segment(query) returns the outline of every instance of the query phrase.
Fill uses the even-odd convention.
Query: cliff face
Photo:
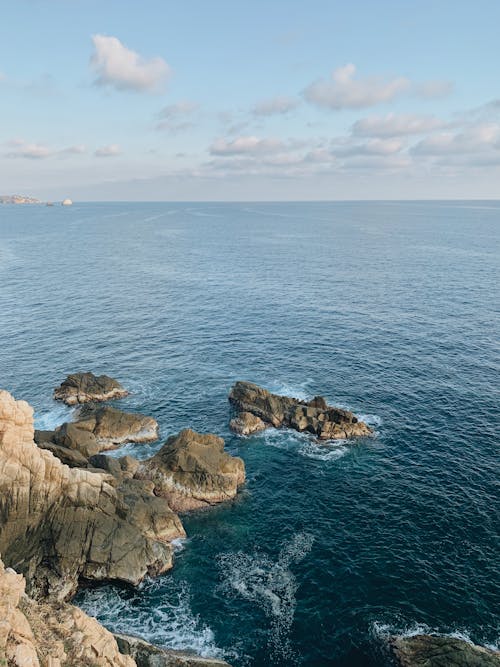
[[[91,579],[115,579],[138,584],[146,574],[156,575],[170,568],[172,564],[171,539],[184,535],[182,525],[165,500],[153,496],[153,484],[136,480],[118,480],[109,474],[68,467],[47,450],[38,448],[34,442],[33,417],[31,407],[25,401],[16,401],[7,391],[0,391],[0,552],[6,565],[25,575],[29,594],[38,598],[48,597],[64,600],[74,593],[80,577]]]
[[[38,602],[25,595],[25,579],[11,569],[6,569],[0,559],[0,665],[8,664],[13,667],[60,667],[67,665],[110,667],[133,667],[137,664],[132,657],[120,654],[115,638],[95,620],[74,606],[55,602]]]

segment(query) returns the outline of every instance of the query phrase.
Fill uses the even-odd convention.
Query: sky
[[[0,0],[0,194],[28,194],[45,199],[164,201],[402,199],[495,199],[500,197],[500,2],[493,0],[174,0]]]

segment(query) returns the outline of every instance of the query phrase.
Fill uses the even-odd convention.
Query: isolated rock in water
[[[400,667],[500,667],[500,652],[484,648],[456,638],[448,637],[427,635],[423,634],[407,637],[395,637],[390,640],[390,648]]]
[[[208,434],[200,434],[190,429],[185,429],[178,434],[170,437],[155,456],[141,463],[136,477],[153,480],[155,493],[167,499],[170,506],[176,511],[187,511],[230,499],[236,495],[238,486],[245,481],[245,469],[242,459],[227,454],[224,450],[224,440],[216,435]]]
[[[202,657],[190,652],[168,649],[164,649],[150,644],[142,639],[128,635],[114,634],[115,638],[121,652],[134,658],[138,667],[231,667],[228,663],[219,659]]]
[[[68,405],[74,405],[91,401],[103,401],[121,398],[129,394],[118,381],[105,375],[97,376],[90,372],[84,373],[77,373],[69,375],[54,392],[54,399],[61,400]]]
[[[63,600],[75,592],[79,578],[99,580],[113,579],[138,584],[147,574],[156,575],[172,567],[172,549],[170,541],[185,534],[179,519],[171,510],[166,501],[153,495],[153,484],[124,479],[120,484],[112,475],[66,466],[50,452],[37,446],[34,441],[33,411],[25,401],[16,401],[7,391],[0,391],[0,550],[4,563],[25,575],[29,592],[36,597],[53,596]]]
[[[10,568],[6,569],[0,559],[0,664],[15,667],[60,667],[64,665],[94,665],[98,667],[133,667],[137,664],[131,656],[121,654],[116,641],[112,634],[99,624],[97,620],[88,616],[78,608],[69,604],[54,603],[49,601],[38,602],[25,595],[25,579]]]
[[[342,439],[368,435],[373,432],[368,425],[358,419],[352,412],[334,407],[328,406],[325,399],[319,396],[308,402],[293,398],[274,394],[252,383],[239,381],[232,388],[229,395],[229,400],[240,412],[249,412],[258,417],[264,422],[275,427],[288,427],[313,434],[324,440],[333,439]]]
[[[81,408],[74,423],[79,429],[83,429],[93,434],[102,451],[106,449],[111,449],[128,442],[141,443],[151,442],[157,440],[159,436],[158,423],[154,418],[137,413],[130,413],[108,406],[97,407],[92,405],[88,405]]]
[[[259,417],[249,412],[241,412],[236,417],[231,420],[229,425],[232,431],[238,434],[246,436],[253,434],[253,433],[261,431],[269,427],[269,424],[264,423]]]

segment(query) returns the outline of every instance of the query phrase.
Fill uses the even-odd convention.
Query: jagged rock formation
[[[369,435],[372,431],[368,425],[361,421],[351,412],[339,408],[328,406],[325,399],[319,396],[307,402],[297,399],[274,394],[252,383],[239,381],[232,388],[229,395],[229,400],[240,413],[248,412],[258,417],[264,422],[275,427],[288,427],[311,433],[324,440],[346,438]]]
[[[218,659],[210,658],[205,658],[189,652],[161,648],[150,644],[139,638],[127,635],[115,634],[116,641],[121,652],[134,658],[137,667],[230,667],[227,662]]]
[[[177,435],[171,436],[156,455],[140,464],[136,477],[152,480],[156,494],[167,499],[170,506],[176,511],[185,511],[199,508],[233,498],[236,494],[238,486],[245,481],[245,469],[242,459],[227,454],[224,450],[224,439],[211,434],[200,434],[190,429],[185,429]]]
[[[500,653],[456,638],[428,635],[423,634],[407,637],[395,637],[390,640],[390,645],[392,652],[400,667],[500,667]]]
[[[4,563],[25,575],[30,594],[37,597],[52,596],[63,600],[74,594],[79,577],[97,580],[114,579],[137,584],[148,574],[156,575],[172,567],[172,539],[185,535],[179,519],[172,511],[165,500],[154,495],[152,483],[124,478],[120,481],[110,475],[66,466],[49,451],[37,447],[34,441],[32,408],[25,402],[15,400],[8,392],[0,391],[0,550]]]
[[[85,373],[77,373],[69,375],[54,391],[54,399],[63,401],[68,405],[75,405],[92,401],[103,401],[121,398],[129,394],[118,381],[106,375],[96,376],[90,372]]]
[[[230,421],[230,427],[232,431],[240,435],[247,436],[257,432],[264,430],[270,426],[267,424],[259,417],[249,412],[240,412],[237,416]]]
[[[112,634],[104,628],[95,620],[73,605],[48,601],[38,602],[25,595],[25,581],[23,576],[10,569],[6,569],[0,559],[0,665],[9,665],[9,667],[71,667],[75,666],[122,667],[133,667],[137,664],[131,656],[121,654],[116,641]]]

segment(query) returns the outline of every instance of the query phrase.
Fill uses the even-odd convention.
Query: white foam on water
[[[296,384],[291,384],[278,380],[274,380],[271,384],[269,389],[274,393],[295,398],[301,400],[307,400],[313,397],[307,389],[308,381]]]
[[[53,430],[58,426],[65,422],[72,421],[74,417],[74,409],[62,403],[60,403],[48,409],[37,411],[34,415],[34,423],[35,429],[42,430]]]
[[[356,414],[357,418],[361,421],[365,422],[365,423],[374,428],[382,425],[383,421],[381,417],[375,414]]]
[[[293,452],[303,457],[328,462],[337,460],[348,453],[352,444],[348,446],[348,440],[323,441],[319,442],[312,434],[297,432],[291,429],[278,429],[270,428],[253,437],[262,438],[266,446],[270,446],[275,448]]]
[[[179,538],[172,539],[171,544],[174,550],[174,552],[180,552],[184,550],[189,540],[188,538]]]
[[[86,613],[97,618],[103,625],[114,632],[137,635],[156,645],[177,650],[191,650],[204,657],[224,658],[225,654],[215,643],[213,631],[194,614],[190,605],[190,596],[187,582],[182,582],[173,592],[163,590],[164,585],[161,580],[144,582],[137,594],[126,593],[110,586],[84,590],[80,596],[79,605]]]
[[[291,540],[284,544],[276,561],[272,559],[266,554],[261,552],[250,554],[243,552],[221,554],[217,559],[223,578],[222,588],[225,593],[252,602],[261,609],[270,621],[269,632],[269,644],[272,654],[277,658],[285,658],[292,662],[295,658],[291,646],[289,636],[295,614],[296,602],[295,594],[299,586],[290,567],[299,562],[311,551],[314,537],[308,533],[302,532],[294,535]]]
[[[301,455],[305,457],[322,461],[333,461],[342,457],[348,453],[349,447],[345,445],[346,440],[331,441],[323,443],[318,443],[311,439],[304,442],[298,450]]]

